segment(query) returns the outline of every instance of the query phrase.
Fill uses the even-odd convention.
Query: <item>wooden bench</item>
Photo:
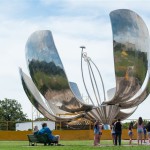
[[[56,144],[54,145],[58,144],[58,141],[53,141],[49,140],[48,135],[47,134],[39,135],[38,135],[31,134],[27,135],[29,142],[29,146],[33,146],[38,144],[36,143],[44,143],[45,147],[48,143],[48,145]]]

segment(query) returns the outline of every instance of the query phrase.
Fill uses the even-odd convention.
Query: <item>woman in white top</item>
[[[113,144],[115,145],[115,130],[114,121],[111,126],[111,132]]]

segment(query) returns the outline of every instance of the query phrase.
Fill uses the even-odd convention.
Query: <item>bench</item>
[[[27,135],[29,142],[29,146],[37,145],[38,140],[36,136],[32,134],[28,134],[30,135]]]
[[[44,143],[45,147],[48,143],[48,145],[56,144],[54,145],[58,144],[58,141],[53,141],[49,140],[48,135],[47,134],[39,135],[38,135],[31,134],[27,135],[29,142],[29,146],[33,146],[38,144],[36,143]]]

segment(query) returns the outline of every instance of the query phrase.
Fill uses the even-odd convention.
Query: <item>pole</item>
[[[33,130],[33,104],[32,106],[32,132]]]

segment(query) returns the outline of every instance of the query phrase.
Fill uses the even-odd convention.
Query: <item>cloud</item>
[[[0,6],[0,16],[1,22],[3,18],[4,19],[12,18],[19,15],[21,13],[26,10],[28,5],[27,1],[23,0],[19,1],[21,0],[11,0],[11,2],[9,1],[1,0],[0,3],[1,3]]]
[[[0,19],[2,20],[0,26],[0,46],[1,44],[0,53],[0,71],[1,69],[0,78],[1,92],[0,99],[7,98],[14,98],[18,100],[23,105],[23,109],[31,118],[31,114],[29,110],[30,103],[28,99],[23,90],[20,79],[18,69],[19,66],[22,67],[25,73],[29,74],[28,71],[25,58],[25,45],[28,38],[34,31],[39,30],[43,30],[47,29],[52,31],[55,43],[63,63],[68,76],[69,80],[78,83],[81,93],[86,94],[83,86],[82,81],[80,67],[80,60],[81,50],[79,47],[82,45],[86,46],[86,50],[88,54],[99,68],[103,77],[104,82],[106,86],[106,90],[115,86],[114,74],[113,65],[113,52],[111,23],[110,22],[109,15],[110,11],[120,8],[126,8],[131,9],[137,12],[143,19],[146,23],[149,29],[150,24],[149,15],[150,15],[148,1],[142,2],[144,1],[109,1],[87,0],[83,1],[79,0],[73,1],[68,0],[64,0],[56,6],[55,5],[59,1],[52,1],[42,0],[36,3],[33,1],[29,3],[27,1],[13,0],[11,3],[7,1],[1,1],[0,10]],[[39,10],[37,8],[33,7],[34,5],[38,6]]]

